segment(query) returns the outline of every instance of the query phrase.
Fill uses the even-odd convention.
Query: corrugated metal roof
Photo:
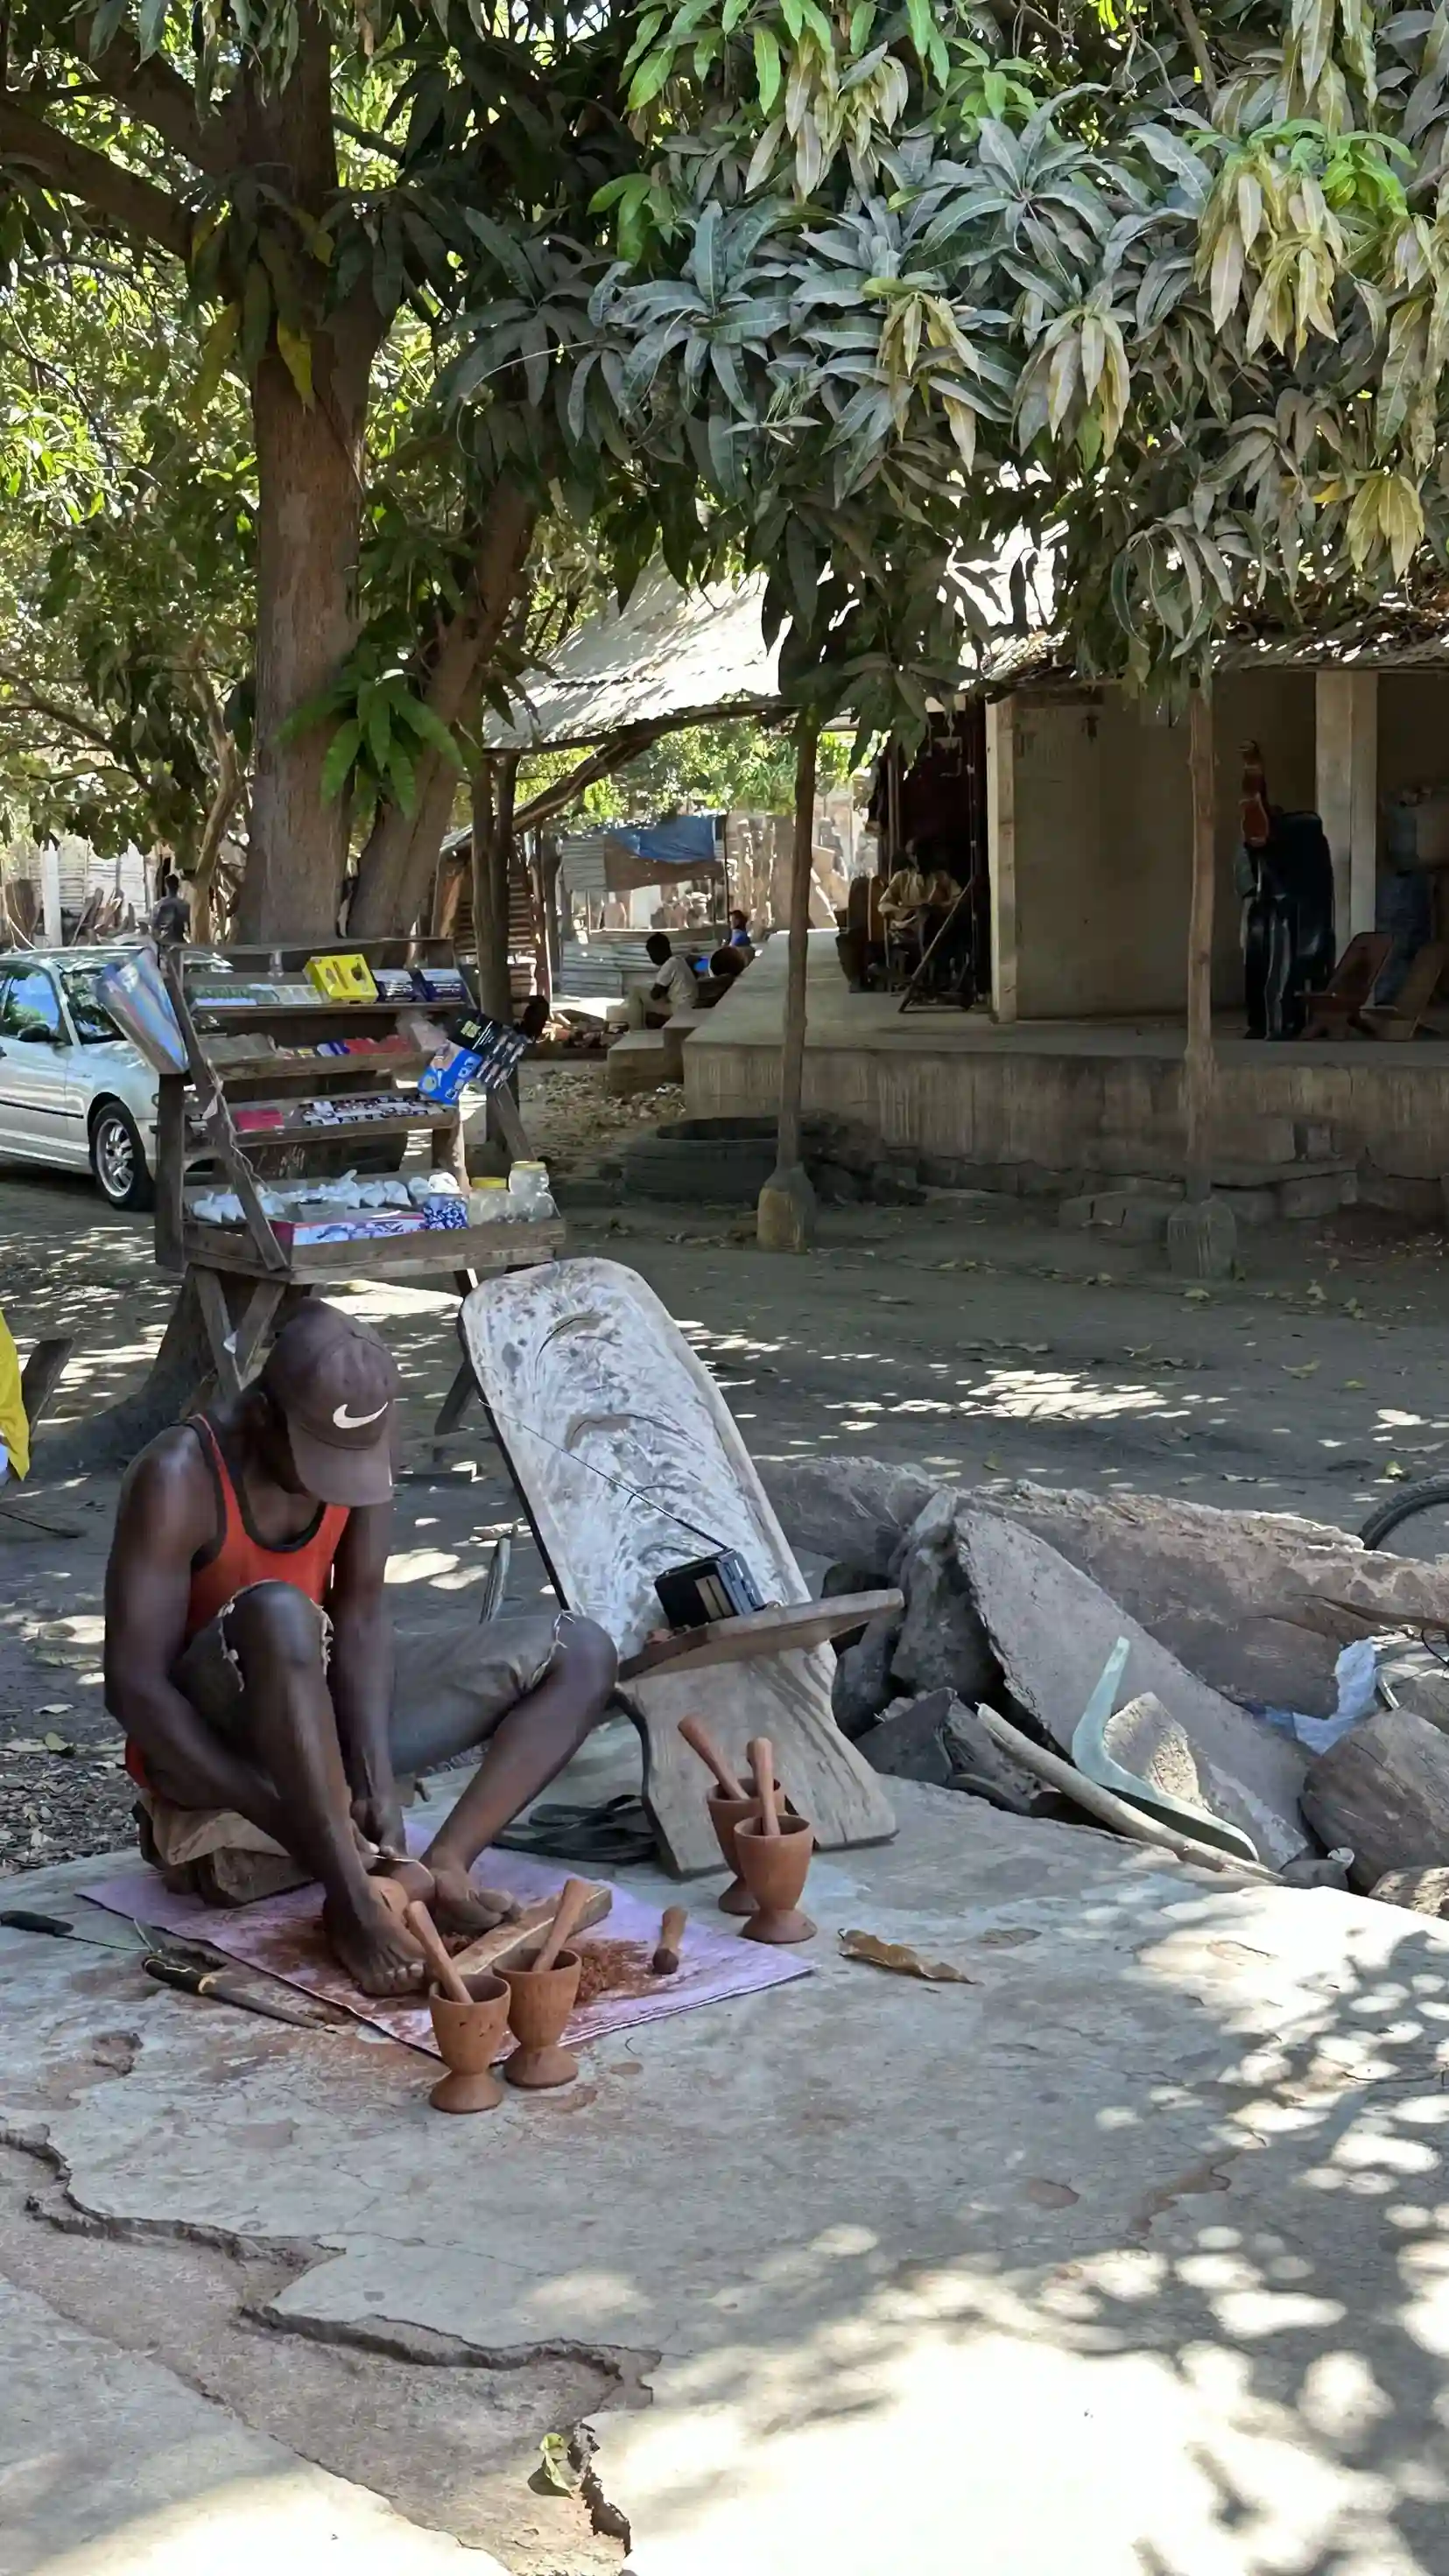
[[[624,609],[587,620],[562,645],[548,673],[527,684],[517,719],[509,726],[494,716],[484,732],[487,748],[507,750],[581,747],[628,727],[653,723],[675,727],[717,715],[759,713],[777,704],[778,650],[767,648],[760,629],[764,579],[687,594],[665,574],[646,575]]]
[[[485,726],[485,747],[496,750],[579,749],[633,725],[652,724],[668,729],[733,716],[780,714],[785,710],[778,689],[778,646],[767,647],[761,631],[764,576],[688,593],[660,570],[642,580],[624,609],[590,618],[565,641],[548,672],[523,685],[521,709],[511,725],[493,716]],[[957,567],[974,592],[986,631],[973,688],[994,687],[1043,642],[1051,604],[1051,562],[1045,554],[1031,555],[1023,542]],[[1023,629],[1014,608],[1012,570],[1020,558],[1016,587],[1034,624]]]

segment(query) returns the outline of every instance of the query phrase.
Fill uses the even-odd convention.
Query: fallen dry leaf
[[[1315,1360],[1301,1365],[1284,1365],[1283,1372],[1293,1378],[1302,1380],[1310,1377],[1318,1370],[1319,1362]]]
[[[838,1935],[842,1955],[897,1973],[911,1976],[930,1983],[940,1982],[974,1984],[979,1982],[951,1963],[926,1959],[906,1944],[889,1942],[867,1931],[847,1928]]]

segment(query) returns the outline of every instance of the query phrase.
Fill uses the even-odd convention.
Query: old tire
[[[1363,1524],[1359,1538],[1366,1549],[1386,1548],[1392,1534],[1408,1521],[1427,1511],[1435,1513],[1435,1531],[1441,1544],[1411,1552],[1438,1555],[1449,1551],[1449,1476],[1441,1475],[1410,1483],[1375,1510]],[[1403,1548],[1391,1552],[1404,1553]]]

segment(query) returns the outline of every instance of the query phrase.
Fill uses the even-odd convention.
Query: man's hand
[[[386,1858],[398,1859],[407,1857],[406,1837],[401,1804],[395,1785],[389,1783],[385,1789],[369,1790],[354,1796],[351,1802],[352,1821],[365,1838]]]

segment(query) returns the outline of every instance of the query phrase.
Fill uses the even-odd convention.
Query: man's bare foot
[[[373,1864],[370,1873],[373,1879],[401,1886],[408,1900],[431,1906],[434,1895],[434,1880],[432,1872],[422,1861],[410,1858],[379,1857]]]
[[[354,1908],[330,1896],[324,1901],[321,1919],[325,1936],[345,1973],[363,1993],[381,1998],[406,1996],[420,1989],[424,1964],[418,1944],[393,1912],[369,1889]]]
[[[474,1888],[464,1866],[435,1859],[429,1862],[434,1888],[432,1911],[440,1931],[475,1935],[514,1920],[520,1910],[516,1900],[500,1890]]]

